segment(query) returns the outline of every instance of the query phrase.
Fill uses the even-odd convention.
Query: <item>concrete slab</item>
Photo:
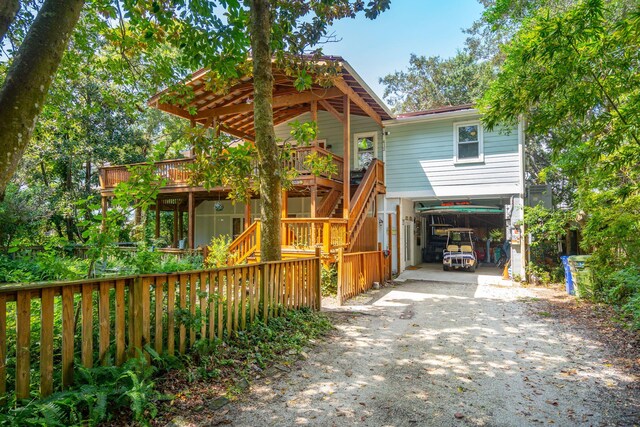
[[[401,282],[408,280],[415,280],[437,282],[461,283],[483,285],[512,286],[512,281],[503,279],[498,269],[493,266],[479,266],[474,273],[463,271],[443,271],[441,263],[424,263],[403,272],[394,280]]]

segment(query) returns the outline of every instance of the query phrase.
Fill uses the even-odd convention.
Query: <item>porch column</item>
[[[318,104],[316,100],[312,100],[310,104],[310,110],[311,120],[316,123],[316,127],[317,129],[318,114],[318,110],[317,108]],[[317,146],[317,134],[315,139],[312,144]]]
[[[173,222],[173,247],[177,248],[179,239],[178,232],[178,224],[179,220],[178,216],[179,210],[179,203],[176,203],[176,205],[174,209]]]
[[[158,199],[156,200],[155,209],[155,237],[157,240],[160,236],[160,200]]]
[[[311,204],[310,208],[311,214],[311,218],[315,218],[317,215],[317,185],[313,185],[311,188]]]
[[[108,205],[108,200],[106,196],[102,196],[101,199],[102,222],[101,225],[102,231],[105,231],[106,227],[106,220]]]
[[[192,250],[195,248],[195,203],[194,196],[193,192],[189,192],[188,195],[188,248]]]
[[[350,209],[350,148],[351,144],[350,139],[350,100],[348,95],[343,95],[343,156],[344,160],[343,167],[343,218],[348,218]]]
[[[282,194],[282,204],[281,202],[282,209],[281,214],[281,218],[284,219],[288,218],[288,191],[283,189]],[[281,245],[286,245],[288,244],[287,240],[287,236],[286,227],[282,226],[281,229],[282,234],[281,235]]]
[[[178,204],[177,208],[178,214],[178,240],[182,240],[184,235],[184,223],[183,212],[181,211],[181,207],[182,201]]]
[[[245,229],[249,227],[251,224],[251,198],[248,198],[245,203],[245,212],[244,225]]]

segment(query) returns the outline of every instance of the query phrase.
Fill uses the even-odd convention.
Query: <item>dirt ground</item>
[[[368,426],[525,426],[545,425],[568,426],[640,426],[640,384],[637,334],[631,333],[621,339],[611,339],[611,325],[589,321],[593,307],[577,307],[573,300],[557,291],[546,289],[485,285],[408,281],[360,297],[347,306],[327,308],[337,328],[326,340],[309,349],[292,368],[274,369],[268,377],[253,380],[250,391],[220,409],[217,415],[203,425],[266,426],[316,425],[323,426],[363,425]]]

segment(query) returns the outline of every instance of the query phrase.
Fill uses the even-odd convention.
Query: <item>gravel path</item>
[[[352,424],[370,426],[515,426],[548,425],[562,426],[639,425],[640,421],[636,379],[615,368],[600,344],[556,321],[546,312],[536,312],[536,299],[545,297],[539,290],[511,287],[409,281],[360,298],[346,307],[329,310],[337,329],[328,339],[308,351],[308,358],[296,364],[291,372],[283,372],[254,382],[250,392],[228,406],[213,425],[221,423],[243,426],[283,426],[302,425],[339,426]]]

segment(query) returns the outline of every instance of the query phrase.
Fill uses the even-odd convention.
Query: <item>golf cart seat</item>
[[[463,245],[460,247],[460,251],[463,252],[473,252],[473,247],[470,245]]]
[[[453,245],[447,245],[447,251],[450,252],[458,252],[459,250],[459,249],[458,245],[451,244]]]

